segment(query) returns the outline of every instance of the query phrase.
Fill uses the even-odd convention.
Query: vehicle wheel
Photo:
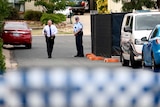
[[[142,52],[142,68],[146,68],[147,67],[144,60],[144,56]]]
[[[121,59],[122,66],[129,66],[129,60],[125,60],[123,56],[122,55],[121,53],[120,57],[120,61]]]
[[[138,67],[142,66],[142,62],[140,61],[135,61],[133,52],[131,51],[130,50],[130,55],[131,67],[135,68]]]
[[[27,49],[31,49],[32,48],[32,44],[27,44],[25,45]]]
[[[153,54],[152,52],[152,64],[151,68],[154,69],[158,68],[158,65],[156,65]]]

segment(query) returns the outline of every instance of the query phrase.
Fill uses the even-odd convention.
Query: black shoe
[[[79,57],[84,57],[84,55],[79,55]]]
[[[53,58],[50,56],[48,56],[48,58]]]
[[[74,57],[79,57],[79,55],[75,55]]]
[[[73,57],[84,57],[84,55],[76,55]]]

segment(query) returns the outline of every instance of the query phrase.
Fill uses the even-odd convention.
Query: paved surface
[[[13,48],[10,48],[11,51],[14,57],[14,58],[18,64],[18,68],[39,67],[44,67],[42,68],[51,67],[109,67],[113,68],[117,67],[121,67],[121,64],[119,63],[106,63],[102,61],[92,61],[86,58],[87,57],[81,58],[77,58],[73,57],[76,53],[76,49],[75,45],[74,36],[57,36],[55,40],[55,43],[53,53],[53,57],[52,59],[48,59],[46,51],[46,44],[43,36],[37,36],[33,37],[33,48],[31,49],[25,49],[24,46],[17,46]],[[85,54],[87,53],[91,53],[91,37],[89,36],[84,36],[83,41],[84,39],[84,50]]]
[[[5,57],[6,70],[7,69],[16,69],[17,67],[17,62],[14,61],[11,55],[11,51],[7,48],[11,48],[14,46],[3,46],[6,48],[3,48],[3,54]]]
[[[12,50],[11,52],[8,48],[12,48],[12,46],[4,46],[8,49],[3,49],[3,53],[5,56],[6,61],[5,59],[5,61],[7,70],[8,69],[13,69],[17,68],[17,64],[13,59],[11,55],[12,54]],[[84,34],[86,35],[90,35],[91,34],[90,29],[91,31],[90,22],[90,14],[89,13],[85,13],[85,15],[75,15],[72,20],[74,24],[74,18],[75,16],[79,16],[80,17],[80,21],[83,23],[84,27]],[[33,35],[36,36],[40,36],[38,35]],[[63,34],[60,35],[65,36]]]

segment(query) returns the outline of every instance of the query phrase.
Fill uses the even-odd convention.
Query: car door
[[[151,33],[149,37],[148,42],[144,47],[144,53],[145,51],[144,55],[146,62],[150,64],[153,62],[151,62],[152,60],[152,49],[153,41],[156,36],[158,30],[156,27]]]
[[[128,57],[127,59],[129,59],[128,55],[129,55],[130,51],[130,43],[131,35],[132,33],[126,29],[129,28],[131,30],[132,30],[133,20],[133,16],[129,15],[130,16],[127,16],[125,20],[126,20],[123,24],[121,32],[121,46],[122,50],[125,55],[124,58],[125,56]]]

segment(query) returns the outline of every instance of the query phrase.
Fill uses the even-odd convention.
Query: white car
[[[142,62],[142,51],[143,41],[140,39],[143,37],[147,37],[148,39],[150,32],[151,34],[152,29],[158,24],[160,24],[160,12],[137,12],[135,13],[129,13],[124,16],[122,25],[121,30],[121,48],[122,52],[121,53],[121,57],[122,65],[125,66],[129,66],[130,63],[132,67],[134,67],[141,66]]]
[[[73,15],[72,8],[73,7],[68,6],[67,5],[65,10],[54,11],[56,12],[54,13],[60,13],[66,15],[68,19],[70,16],[71,15]]]

